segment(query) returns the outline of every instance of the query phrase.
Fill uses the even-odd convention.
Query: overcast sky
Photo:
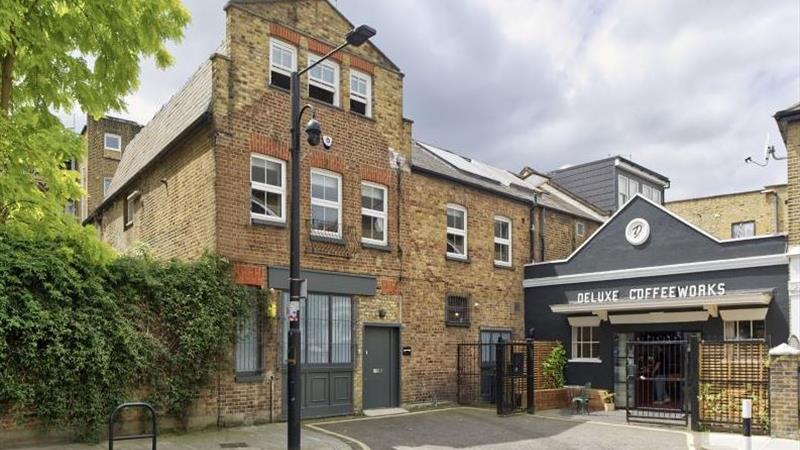
[[[639,1],[427,0],[333,0],[353,24],[366,23],[379,30],[374,41],[405,73],[404,114],[414,121],[414,137],[515,172],[526,164],[542,171],[619,154],[668,176],[672,181],[667,200],[757,188],[786,181],[786,161],[772,161],[765,169],[743,163],[747,155],[762,157],[767,133],[781,156],[786,153],[771,114],[800,100],[800,3],[796,0]],[[177,63],[164,73],[145,64],[139,91],[128,98],[129,110],[121,115],[145,124],[216,47],[224,35],[224,0],[185,0],[194,18],[181,45],[172,46]]]

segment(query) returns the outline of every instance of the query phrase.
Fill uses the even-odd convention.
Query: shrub
[[[565,378],[564,371],[567,361],[566,352],[561,342],[557,342],[555,346],[548,355],[542,364],[542,372],[545,388],[550,389],[558,389],[564,387],[565,383]]]
[[[227,355],[235,338],[236,317],[244,302],[245,291],[233,283],[227,261],[210,254],[191,262],[155,260],[147,255],[121,257],[111,261],[95,257],[94,250],[67,238],[42,238],[20,234],[0,225],[0,406],[6,406],[20,417],[31,415],[44,426],[70,429],[79,440],[96,440],[112,407],[144,391],[159,410],[175,417],[185,426],[188,409]]]

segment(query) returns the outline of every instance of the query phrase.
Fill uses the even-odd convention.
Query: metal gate
[[[691,366],[689,357],[690,351],[689,340],[654,340],[652,341],[629,341],[626,346],[625,362],[626,372],[626,416],[628,421],[651,422],[688,423],[688,411],[689,405],[687,391]]]
[[[748,340],[746,341],[703,341],[699,343],[698,360],[698,381],[696,401],[697,418],[698,424],[707,428],[722,429],[730,431],[741,429],[742,422],[741,413],[742,399],[752,399],[752,428],[755,433],[768,433],[770,418],[768,353],[770,344],[765,340]]]
[[[468,343],[458,344],[457,381],[457,400],[459,404],[470,405],[495,404],[498,414],[503,415],[527,411],[532,413],[534,405],[534,362],[533,341],[517,342],[506,342],[500,339],[494,343]]]

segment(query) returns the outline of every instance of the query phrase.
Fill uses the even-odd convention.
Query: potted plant
[[[605,412],[615,411],[614,395],[616,395],[612,392],[604,391],[601,395],[602,400],[603,402]]]

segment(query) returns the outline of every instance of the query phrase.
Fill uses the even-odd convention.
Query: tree
[[[179,0],[3,0],[0,10],[0,224],[13,224],[38,232],[77,229],[76,223],[63,213],[68,200],[80,198],[79,174],[66,168],[63,162],[82,158],[83,147],[80,137],[62,125],[53,112],[77,107],[95,117],[101,117],[109,110],[125,109],[124,96],[137,89],[141,58],[152,57],[160,68],[170,66],[172,59],[165,46],[165,42],[180,40],[190,16]]]

